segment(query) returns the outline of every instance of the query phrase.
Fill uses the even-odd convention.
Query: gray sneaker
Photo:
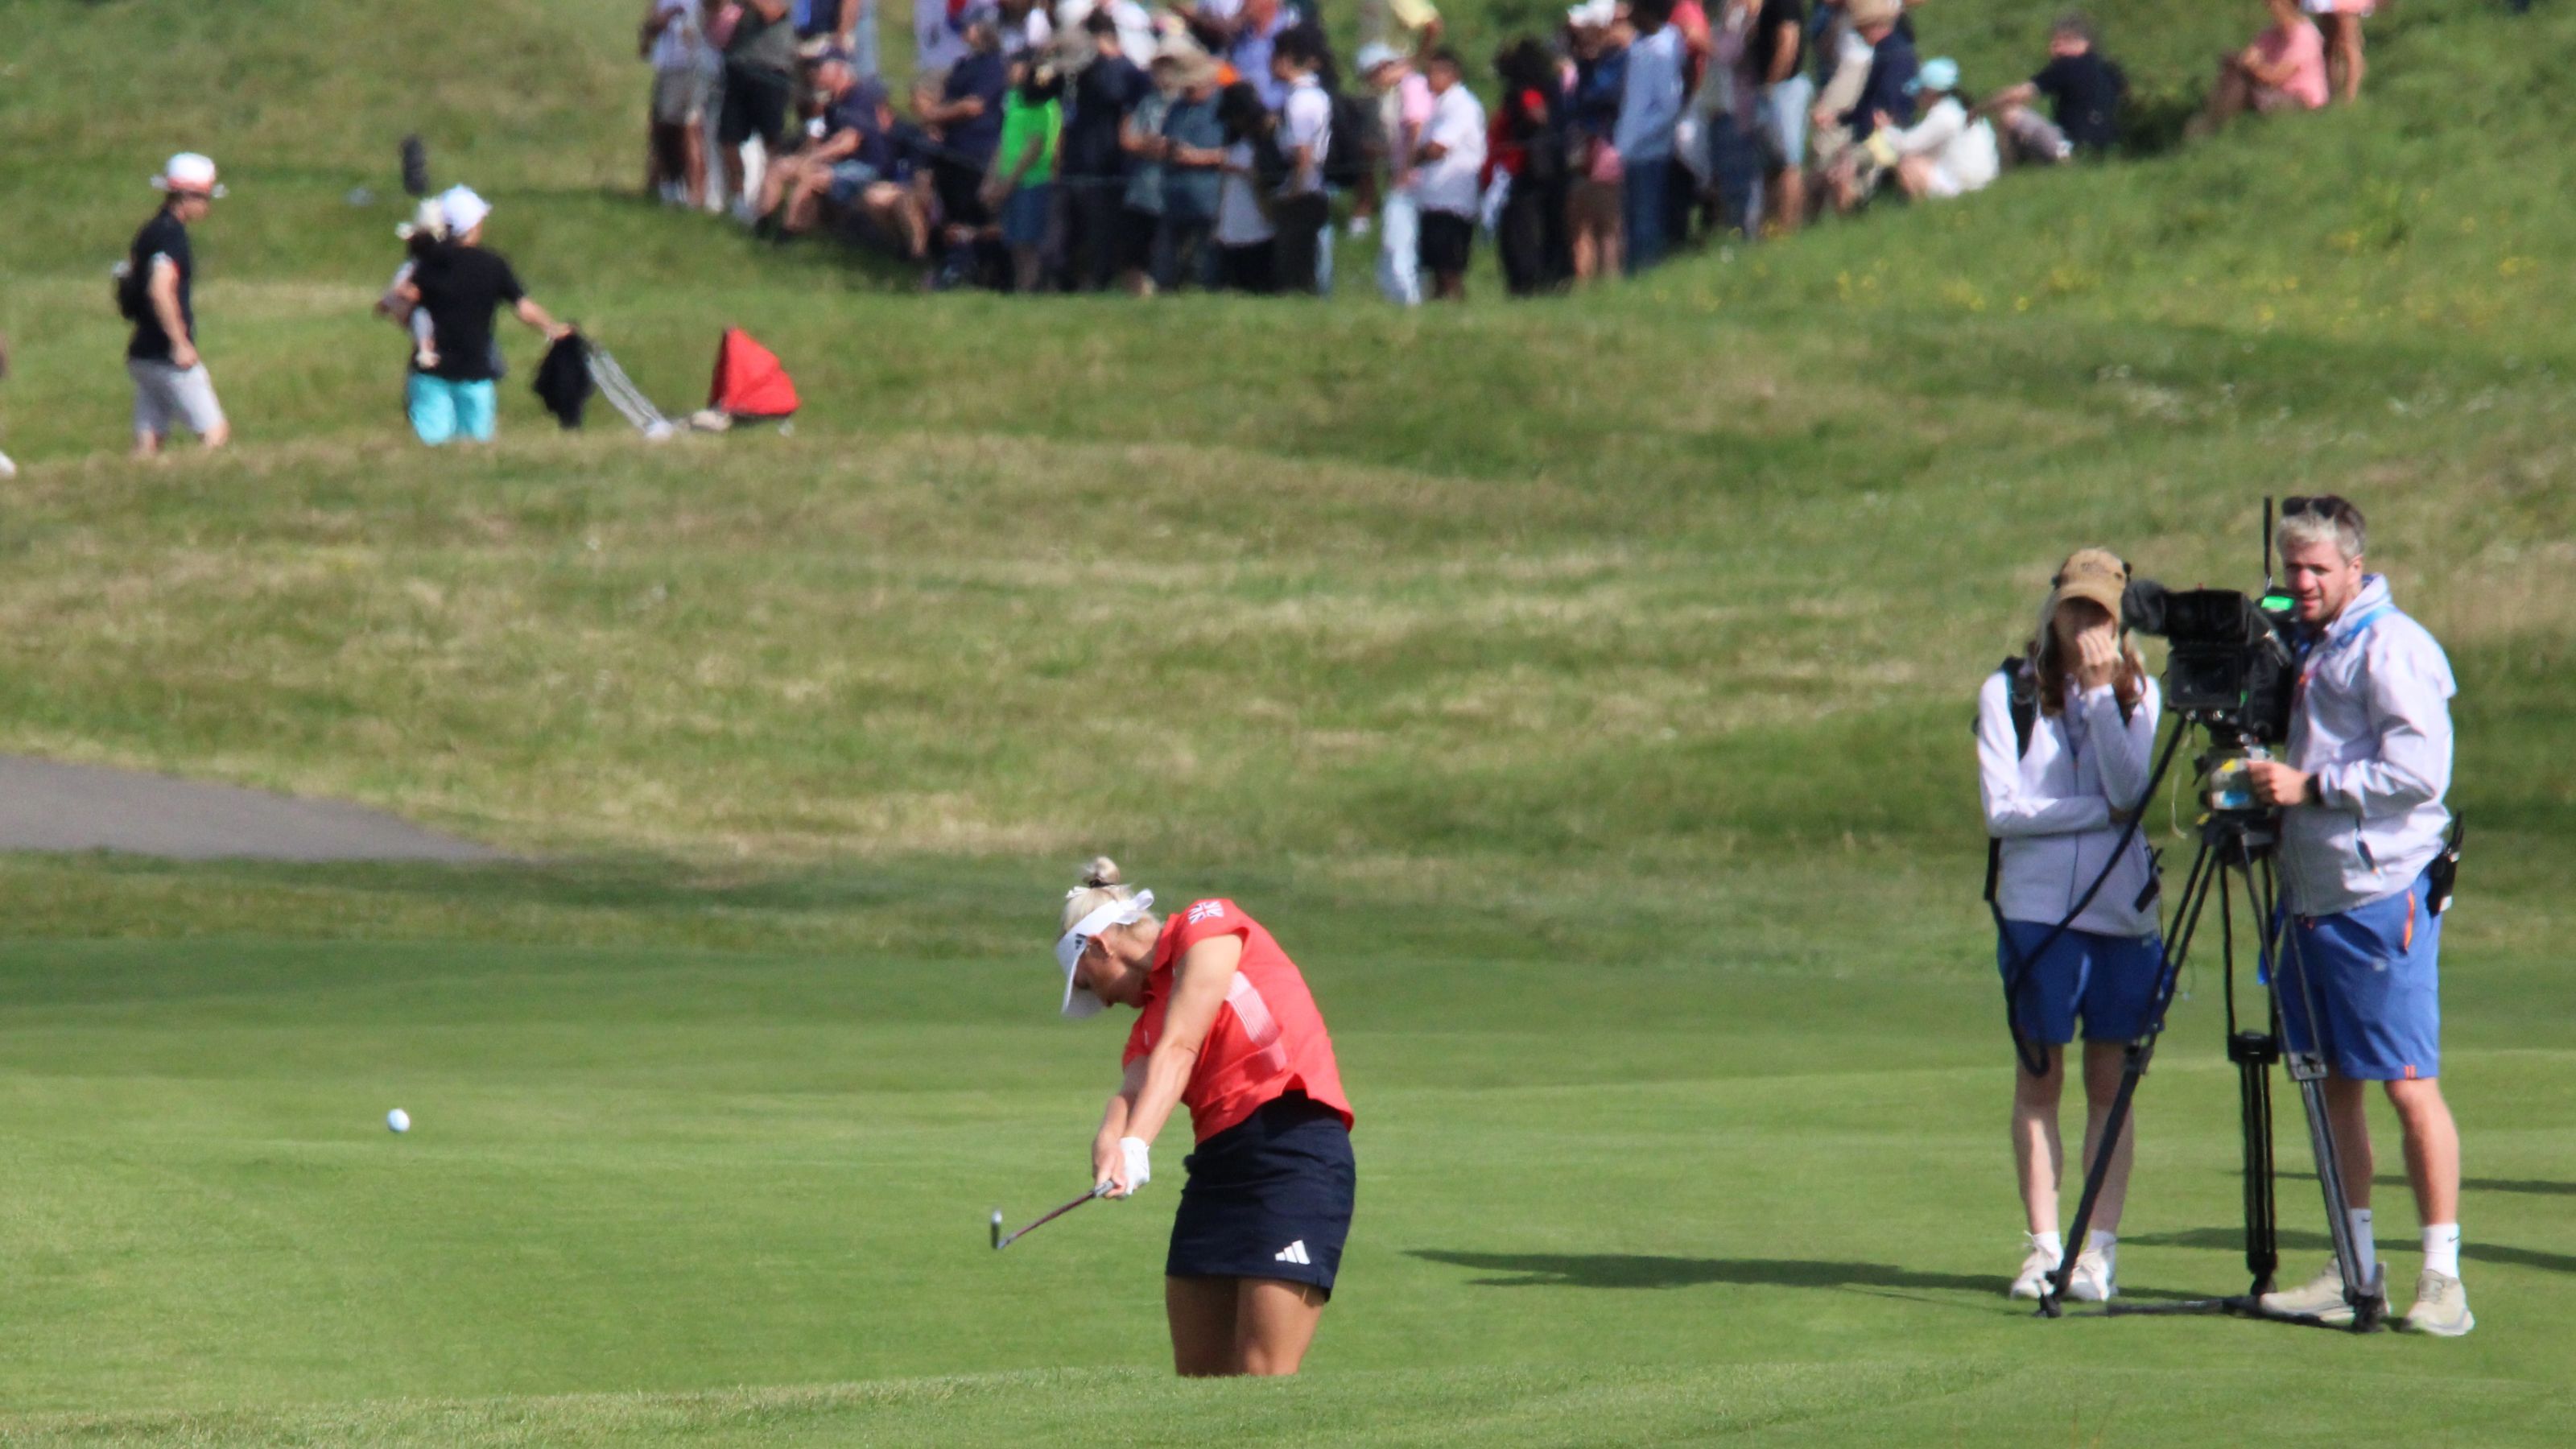
[[[2415,1303],[2406,1316],[2404,1326],[2411,1330],[2446,1337],[2464,1336],[2474,1328],[2475,1321],[2467,1302],[2464,1286],[2459,1278],[2427,1269],[2419,1273]]]
[[[2321,1272],[2303,1287],[2263,1295],[2258,1306],[2267,1314],[2309,1318],[2333,1326],[2349,1326],[2353,1320],[2353,1309],[2344,1299],[2344,1285],[2338,1263],[2330,1260]]]

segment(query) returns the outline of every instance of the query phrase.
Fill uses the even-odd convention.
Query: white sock
[[[2096,1229],[2088,1233],[2088,1248],[2101,1256],[2104,1262],[2107,1276],[2116,1268],[2116,1257],[2117,1241],[2115,1232]]]
[[[2052,1258],[2062,1260],[2064,1252],[2062,1234],[2053,1230],[2048,1232],[2033,1234],[2034,1245]]]
[[[2461,1238],[2459,1225],[2453,1223],[2429,1225],[2422,1229],[2423,1269],[2455,1278],[2459,1276],[2459,1257]]]
[[[2370,1208],[2349,1208],[2346,1213],[2353,1242],[2356,1260],[2365,1276],[2371,1274],[2377,1263],[2372,1223],[2373,1215]]]

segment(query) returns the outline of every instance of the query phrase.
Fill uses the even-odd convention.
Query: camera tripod
[[[2278,846],[2278,817],[2270,810],[2219,808],[2206,817],[2162,957],[2147,1030],[2125,1048],[2124,1070],[2058,1266],[2043,1283],[2038,1313],[2048,1319],[2062,1316],[2064,1294],[2083,1246],[2139,1083],[2152,1059],[2176,985],[2212,895],[2217,901],[2230,1059],[2240,1074],[2246,1263],[2252,1282],[2244,1295],[2107,1308],[2111,1314],[2220,1313],[2369,1331],[2382,1325],[2385,1301],[2379,1265],[2361,1266],[2346,1211],[2344,1179],[2325,1100],[2326,1063],[2320,1051],[2286,1051],[2279,1010],[2282,991],[2297,990],[2311,1029],[2322,1018],[2310,975],[2281,906],[2273,851]],[[2351,1322],[2339,1326],[2313,1316],[2276,1313],[2262,1308],[2261,1299],[2275,1287],[2278,1253],[2272,1130],[2271,1066],[2281,1062],[2300,1092]],[[2259,1030],[2239,1026],[2235,987],[2234,902],[2240,892],[2254,929],[2257,966],[2265,986],[2265,1022]]]

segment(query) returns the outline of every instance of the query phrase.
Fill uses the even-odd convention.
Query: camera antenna
[[[2264,594],[2268,597],[2274,593],[2273,552],[2274,499],[2269,495],[2264,495],[2262,507],[2262,549],[2261,570],[2265,581]]]

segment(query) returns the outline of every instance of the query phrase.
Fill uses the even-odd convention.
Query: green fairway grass
[[[2576,1091],[2564,948],[2576,921],[2572,219],[2558,167],[2576,20],[2463,0],[2409,0],[2376,20],[2366,103],[2099,167],[2010,176],[1983,196],[1702,255],[1581,299],[1398,313],[1369,296],[1358,246],[1330,304],[926,296],[869,258],[765,246],[633,200],[643,93],[628,0],[460,0],[442,8],[0,1],[0,325],[14,344],[0,439],[26,472],[0,492],[0,748],[362,800],[514,851],[497,867],[175,865],[103,856],[0,859],[0,1444],[1573,1443],[2561,1444],[2576,1436]],[[2019,643],[2058,558],[2101,541],[2172,584],[2254,585],[2259,499],[2334,488],[2370,510],[2374,561],[2453,658],[2469,858],[2444,935],[2446,1075],[2466,1139],[2465,1268],[2480,1327],[2457,1343],[2186,1318],[2038,1323],[2000,1293],[2021,1252],[2004,1123],[2009,1089],[1966,723],[1979,676]],[[1108,849],[1169,903],[1229,894],[1274,928],[1315,984],[1359,1110],[1360,1206],[1341,1289],[1299,1381],[1184,1385],[1168,1378],[1158,1271],[1186,1137],[1170,1130],[1139,1202],[1092,1205],[997,1256],[985,1236],[1078,1192],[1122,1025],[1056,1021],[1051,910],[1077,861]],[[439,173],[496,197],[491,234],[549,308],[584,321],[666,407],[694,406],[724,324],[775,346],[806,396],[795,426],[647,447],[600,408],[586,433],[558,434],[526,393],[535,339],[516,334],[497,448],[430,454],[397,413],[401,339],[365,310],[397,261],[394,143],[417,129]],[[2241,1291],[2236,1127],[2215,953],[2204,949],[2147,1088],[2120,1282],[2137,1301]],[[142,178],[181,145],[215,153],[235,191],[198,230],[204,351],[240,432],[232,453],[132,466],[107,269],[152,204]],[[2106,5],[2111,52],[2170,110],[2260,8]],[[1998,0],[1939,0],[1920,24],[1983,91],[2036,65],[2046,15]],[[2281,1095],[2285,1276],[2302,1280],[2327,1251],[2294,1097]],[[2383,1110],[2378,1230],[2403,1307],[2417,1228]],[[1460,43],[1486,54],[1518,10],[1461,4]],[[2189,849],[2170,801],[2148,818],[2174,867]]]

